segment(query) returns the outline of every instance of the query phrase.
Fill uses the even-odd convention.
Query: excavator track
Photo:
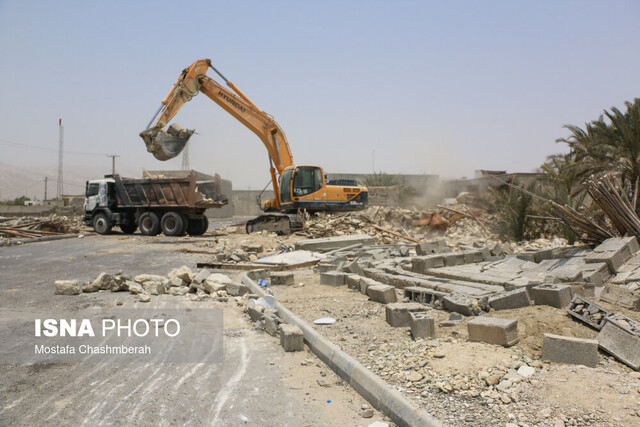
[[[303,225],[300,216],[296,214],[270,213],[265,213],[246,222],[246,230],[247,234],[264,231],[274,232],[281,235],[289,234],[295,231],[302,229]]]

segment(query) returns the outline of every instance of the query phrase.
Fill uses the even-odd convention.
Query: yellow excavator
[[[160,160],[167,160],[175,157],[182,151],[194,131],[182,128],[174,122],[165,130],[164,129],[183,105],[200,92],[204,94],[252,131],[259,137],[267,149],[269,157],[271,180],[275,196],[274,200],[267,200],[259,206],[266,213],[247,222],[246,228],[248,233],[256,231],[267,230],[284,234],[301,228],[302,222],[296,213],[303,209],[310,212],[321,211],[341,211],[360,210],[366,207],[368,195],[367,188],[350,179],[339,179],[328,181],[322,167],[307,165],[294,165],[291,151],[285,135],[283,131],[273,117],[261,110],[230,81],[225,78],[212,64],[208,58],[196,61],[183,71],[144,131],[139,134],[146,144],[147,150]],[[210,67],[231,88],[232,92],[206,74]]]

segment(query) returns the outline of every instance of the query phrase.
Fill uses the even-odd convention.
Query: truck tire
[[[136,223],[131,223],[129,224],[120,224],[119,226],[121,230],[124,234],[132,234],[137,230],[138,226]]]
[[[153,212],[144,212],[140,217],[138,223],[139,228],[142,235],[153,236],[159,234],[160,230],[160,222],[157,215]]]
[[[109,234],[111,232],[112,226],[108,219],[106,214],[101,212],[101,213],[96,214],[93,218],[92,224],[95,231],[100,234],[103,235]]]
[[[204,217],[189,220],[187,231],[188,235],[196,236],[204,234],[208,228],[208,220],[206,216],[202,216]]]
[[[161,220],[161,228],[163,233],[167,236],[179,236],[183,233],[184,227],[184,222],[182,217],[179,213],[171,211],[164,214]]]

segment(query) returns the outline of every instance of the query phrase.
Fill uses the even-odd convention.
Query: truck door
[[[84,208],[85,212],[90,212],[94,210],[98,204],[98,198],[100,187],[100,182],[87,182],[86,186],[85,197],[85,201]]]

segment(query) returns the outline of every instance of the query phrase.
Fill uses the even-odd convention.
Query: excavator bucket
[[[174,123],[170,125],[166,133],[163,129],[154,128],[146,130],[140,133],[147,147],[148,152],[150,152],[159,160],[168,160],[175,157],[181,153],[190,138],[195,131],[194,130],[184,129]]]

